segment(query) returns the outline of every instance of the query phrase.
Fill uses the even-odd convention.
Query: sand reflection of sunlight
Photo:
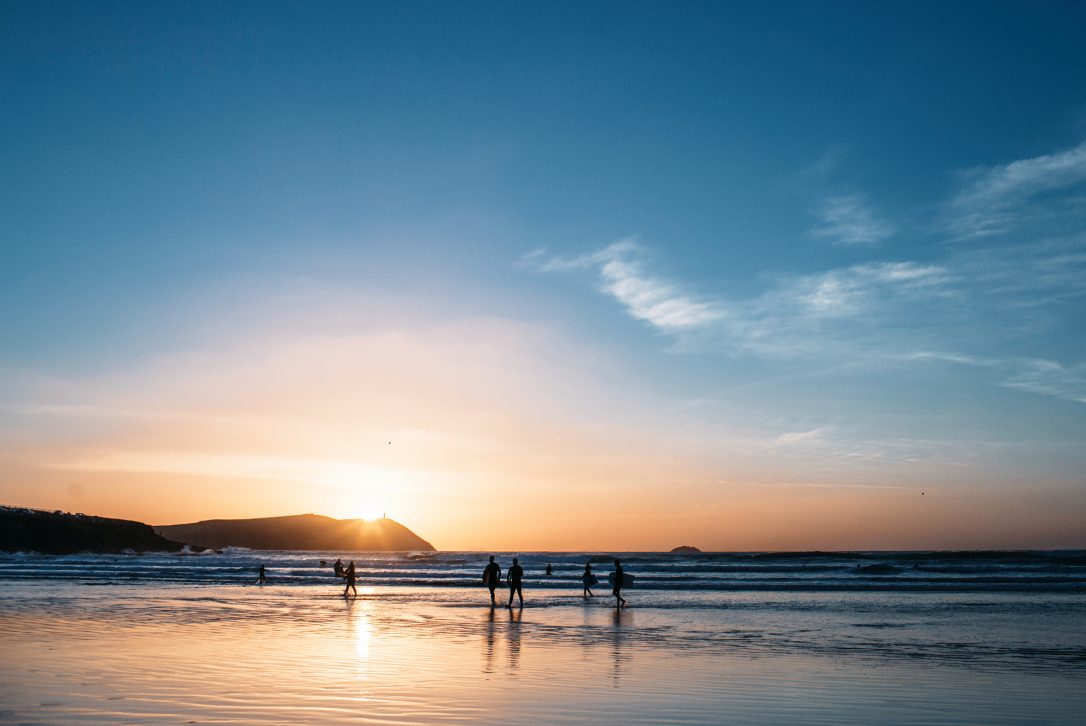
[[[368,601],[361,599],[353,599],[349,601],[348,619],[348,626],[349,636],[354,645],[355,661],[358,670],[359,676],[364,678],[368,676],[370,653],[370,645],[372,636],[371,605]],[[367,588],[361,588],[360,595],[365,596]]]

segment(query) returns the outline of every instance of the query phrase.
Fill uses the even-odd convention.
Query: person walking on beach
[[[593,576],[590,562],[586,562],[582,578],[583,586],[583,597],[587,598],[590,597],[595,597],[591,591],[590,588],[596,582],[596,578]]]
[[[501,576],[501,568],[495,561],[495,556],[489,556],[489,562],[484,571],[484,583],[489,590],[492,604],[492,607],[496,606],[495,592],[500,582]]]
[[[519,564],[518,558],[514,557],[512,566],[509,568],[507,578],[510,590],[509,601],[507,607],[511,609],[513,601],[514,594],[518,595],[520,607],[523,607],[523,596],[522,589],[523,569]]]
[[[267,580],[266,575],[265,564],[261,563],[259,570],[258,584],[266,584]]]
[[[345,571],[346,585],[343,594],[344,599],[348,596],[348,590],[353,591],[354,596],[357,597],[355,564],[352,560]]]
[[[617,558],[614,563],[615,567],[613,589],[613,593],[616,598],[616,608],[626,607],[627,601],[621,595],[621,591],[623,586],[624,576],[624,572],[620,562]]]

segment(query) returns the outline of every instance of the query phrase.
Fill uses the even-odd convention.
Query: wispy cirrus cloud
[[[848,266],[805,275],[783,275],[760,295],[734,303],[735,313],[722,333],[730,350],[776,359],[835,362],[873,359],[888,352],[917,347],[923,339],[925,311],[936,309],[954,294],[955,275],[945,267],[908,261],[895,261]]]
[[[632,317],[645,321],[666,332],[676,332],[703,328],[719,321],[725,316],[725,311],[717,302],[699,298],[676,283],[665,280],[646,271],[642,258],[645,250],[631,240],[623,240],[592,253],[569,259],[558,257],[547,258],[544,250],[536,250],[523,257],[519,264],[543,272],[584,269],[593,269],[598,272],[601,290],[623,304]]]
[[[913,351],[901,354],[896,354],[890,357],[895,360],[904,361],[923,361],[953,363],[963,365],[984,365],[988,362],[972,356],[952,352],[934,351],[926,350],[924,351]]]
[[[1056,153],[1018,160],[1006,164],[970,169],[959,173],[961,187],[947,204],[946,221],[948,231],[957,238],[975,238],[1003,233],[1024,222],[1040,220],[1068,214],[1086,214],[1086,199],[1081,195],[1068,197],[1066,192],[1086,186],[1086,142]]]
[[[820,225],[811,231],[815,237],[826,239],[837,245],[854,246],[866,246],[875,245],[893,235],[895,231],[894,227],[880,216],[871,206],[865,196],[859,193],[830,195],[823,199],[812,209],[812,213],[820,220]]]
[[[773,441],[773,445],[778,446],[787,446],[800,444],[820,438],[826,433],[826,429],[822,427],[818,427],[810,430],[802,431],[787,432],[779,436]]]
[[[1073,401],[1085,399],[1081,347],[1067,344],[1067,335],[1081,327],[1086,292],[1086,143],[1056,153],[960,172],[958,189],[936,205],[942,211],[936,231],[943,240],[973,238],[973,245],[922,247],[925,259],[911,255],[801,272],[761,271],[762,289],[741,296],[723,287],[694,286],[657,272],[647,248],[627,240],[578,256],[554,256],[540,249],[522,258],[521,266],[544,274],[593,269],[598,276],[598,290],[621,303],[628,314],[676,337],[680,350],[717,347],[736,357],[745,355],[824,368],[902,364],[970,366],[993,386]],[[906,232],[885,221],[862,193],[828,193],[810,209],[823,223],[812,232],[836,244],[870,248],[887,239],[904,240]]]
[[[916,351],[890,357],[895,360],[954,364],[992,371],[998,384],[1002,387],[1086,404],[1086,364],[1066,365],[1051,360],[1038,358],[994,358],[965,355],[953,352],[931,351]]]
[[[1002,261],[969,254],[950,257],[946,264],[924,264],[913,261],[872,262],[803,275],[780,275],[763,293],[747,298],[704,295],[695,298],[681,283],[665,282],[649,270],[645,248],[626,240],[577,257],[548,256],[543,250],[524,257],[521,265],[545,273],[592,269],[599,275],[600,291],[621,302],[630,316],[648,322],[661,331],[680,336],[696,330],[705,339],[723,345],[729,352],[777,360],[875,363],[879,360],[924,364],[954,364],[984,370],[992,385],[1077,402],[1086,402],[1086,367],[1012,354],[994,355],[954,350],[970,339],[985,342],[1006,326],[1009,335],[1020,339],[1036,321],[1036,311],[1021,301],[1043,299],[1056,304],[1082,291],[1073,283],[1083,277],[1080,255],[1061,246],[1046,246],[1032,256],[1022,251]],[[819,436],[823,431],[786,433],[777,444],[795,443]],[[948,318],[955,318],[956,326],[944,327]]]
[[[1035,309],[1043,306],[1062,307],[1075,300],[1086,297],[1086,234],[1052,238],[1030,238],[1024,241],[968,249],[954,255],[950,260],[975,289],[977,299],[984,300],[984,304],[1001,308]]]
[[[1086,403],[1086,364],[1066,366],[1054,361],[1039,359],[1032,359],[1020,363],[1017,372],[1002,382],[1005,387],[1082,403]]]
[[[782,284],[774,297],[786,305],[791,301],[808,315],[825,316],[850,316],[871,308],[877,301],[885,302],[889,298],[931,293],[949,281],[951,276],[946,268],[936,265],[924,265],[913,262],[880,262],[847,267],[791,279]]]
[[[907,261],[890,261],[849,266],[807,275],[780,276],[765,292],[749,298],[731,298],[720,294],[696,296],[680,283],[666,281],[648,269],[647,250],[632,241],[625,240],[577,257],[549,256],[540,249],[522,258],[518,265],[543,273],[592,269],[599,275],[599,290],[621,302],[630,316],[647,322],[663,332],[678,335],[697,331],[722,342],[731,351],[776,356],[809,356],[824,353],[829,345],[862,335],[863,331],[874,329],[896,307],[943,295],[953,275],[944,267]]]

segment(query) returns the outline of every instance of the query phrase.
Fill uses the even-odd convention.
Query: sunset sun
[[[376,502],[364,501],[348,511],[344,516],[348,518],[359,519],[370,521],[374,521],[383,518],[387,510],[382,503]]]

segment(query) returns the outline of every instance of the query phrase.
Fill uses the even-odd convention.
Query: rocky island
[[[698,547],[689,545],[684,545],[673,548],[670,552],[673,553],[700,553],[701,551]]]

